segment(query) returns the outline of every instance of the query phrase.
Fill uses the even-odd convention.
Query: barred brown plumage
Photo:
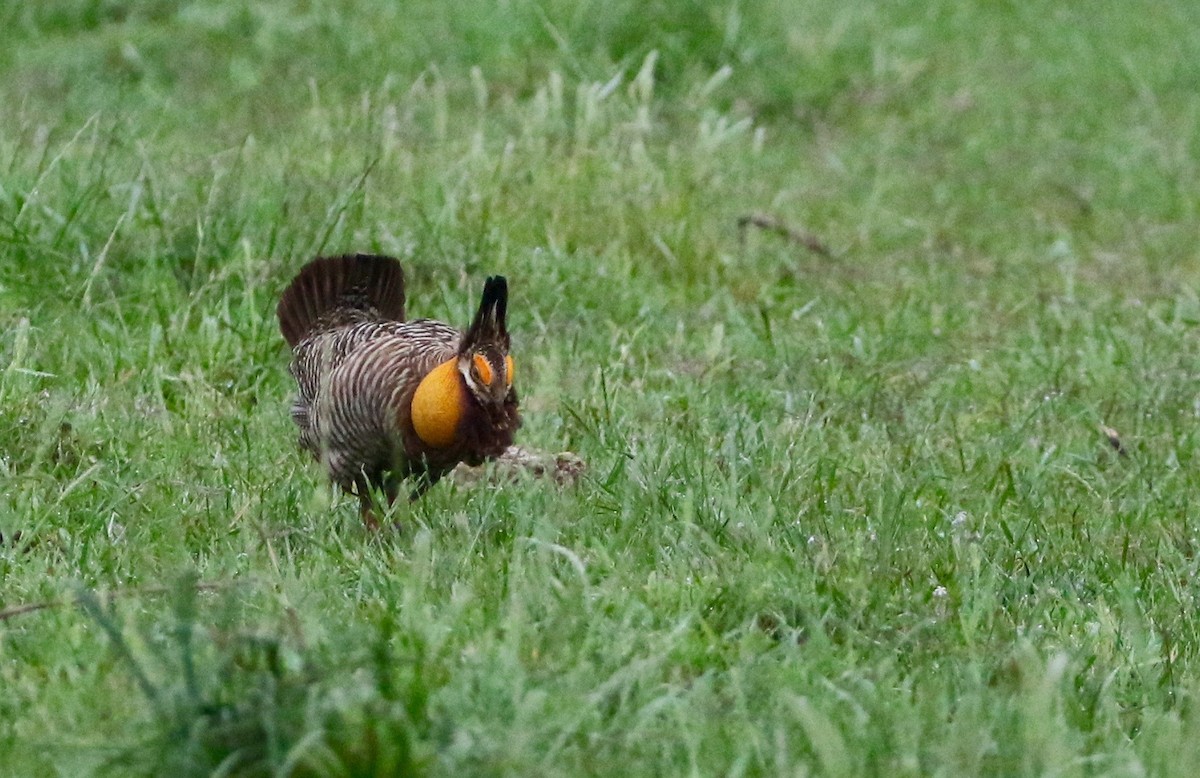
[[[371,489],[382,489],[390,504],[396,497],[401,479],[415,478],[414,499],[462,461],[472,465],[500,455],[510,445],[520,422],[506,322],[507,284],[503,276],[488,278],[473,322],[464,332],[430,319],[405,320],[404,274],[397,259],[360,254],[315,259],[303,268],[282,295],[277,311],[282,333],[294,352],[291,370],[299,388],[291,416],[300,429],[299,443],[324,464],[332,480],[347,492],[358,495],[367,525],[375,525]]]

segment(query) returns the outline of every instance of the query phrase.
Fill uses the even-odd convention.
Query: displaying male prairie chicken
[[[391,504],[404,478],[415,478],[414,500],[462,461],[475,466],[506,451],[520,423],[516,393],[512,384],[514,369],[506,323],[507,285],[503,276],[487,278],[475,317],[465,332],[430,319],[406,320],[403,271],[396,258],[358,254],[315,259],[303,268],[282,295],[277,311],[283,335],[293,350],[291,369],[300,389],[291,416],[300,429],[299,443],[325,465],[332,480],[346,492],[358,495],[366,524],[376,526],[370,489],[381,489]]]

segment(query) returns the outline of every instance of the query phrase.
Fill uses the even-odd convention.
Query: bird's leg
[[[393,507],[398,497],[399,488],[398,480],[393,476],[390,473],[384,484],[384,492],[389,508]],[[403,524],[398,520],[394,520],[392,526],[398,532],[403,531]]]
[[[415,486],[409,497],[409,502],[414,502],[420,498],[427,491],[440,480],[443,474],[437,473],[426,472],[417,476]]]
[[[370,532],[377,532],[381,526],[376,507],[373,502],[369,497],[360,501],[360,511],[362,520],[366,529]]]
[[[383,525],[380,514],[380,505],[376,502],[371,480],[365,474],[361,474],[354,479],[354,493],[359,497],[362,520],[368,531],[377,532]],[[416,477],[414,490],[409,494],[409,502],[416,502],[426,491],[440,480],[442,474],[423,473]],[[389,473],[381,481],[380,485],[388,507],[393,507],[398,498],[400,491],[400,479]],[[402,531],[404,525],[398,520],[391,523],[394,529]]]
[[[369,479],[364,474],[360,474],[354,478],[354,493],[359,497],[361,518],[367,530],[371,532],[377,532],[381,526]]]

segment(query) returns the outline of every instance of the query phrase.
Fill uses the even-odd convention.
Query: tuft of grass
[[[101,771],[112,774],[247,775],[420,775],[428,759],[419,743],[428,728],[427,703],[439,675],[424,672],[421,651],[399,653],[395,646],[406,642],[395,633],[395,620],[385,616],[350,665],[321,666],[294,623],[268,633],[241,630],[227,607],[216,626],[203,627],[201,612],[220,609],[201,602],[194,577],[184,577],[174,587],[172,621],[132,628],[115,607],[106,607],[95,593],[85,589],[78,598],[82,608],[108,639],[118,669],[124,669],[148,706],[137,742],[119,746],[101,765]]]

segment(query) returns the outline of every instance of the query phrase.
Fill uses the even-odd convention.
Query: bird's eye
[[[505,356],[506,378],[506,384],[509,388],[512,386],[515,368],[513,359],[510,354]]]
[[[480,354],[473,355],[473,364],[476,372],[482,384],[489,387],[494,379],[492,367],[487,358]]]

